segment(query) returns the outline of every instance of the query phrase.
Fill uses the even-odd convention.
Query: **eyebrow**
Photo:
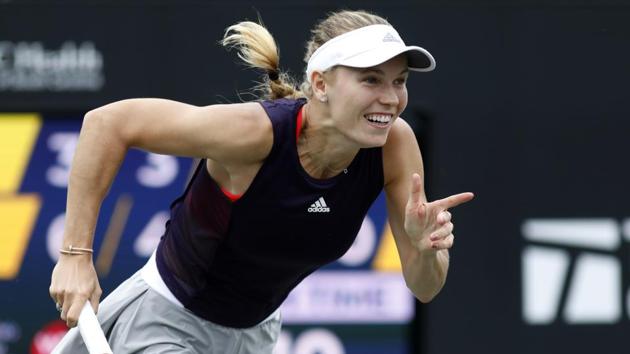
[[[377,73],[383,75],[385,75],[384,71],[380,70],[381,69],[369,68],[364,68],[359,71],[363,74],[363,73],[367,73],[372,72]],[[410,72],[408,68],[404,68],[399,74],[400,75]]]

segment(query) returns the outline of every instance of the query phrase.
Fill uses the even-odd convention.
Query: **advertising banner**
[[[0,295],[0,353],[48,353],[66,331],[65,324],[57,319],[58,315],[48,293],[52,269],[58,257],[63,234],[68,177],[81,123],[81,116],[55,116],[36,114],[0,114]],[[413,297],[404,284],[393,240],[386,222],[384,198],[380,197],[371,209],[352,247],[341,259],[309,277],[292,293],[282,307],[283,320],[285,325],[276,350],[276,354],[407,353],[407,325],[415,314]],[[157,246],[169,216],[168,207],[171,201],[182,193],[193,166],[194,160],[130,150],[102,207],[94,241],[94,261],[105,295],[144,264]]]

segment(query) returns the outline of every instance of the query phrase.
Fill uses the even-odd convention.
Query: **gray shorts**
[[[253,327],[242,329],[225,327],[200,318],[188,310],[177,306],[156,292],[144,281],[138,271],[123,283],[101,302],[97,316],[114,354],[141,353],[187,353],[224,354],[237,353],[252,354],[271,353],[278,338],[281,328],[281,321],[279,317],[271,318]],[[84,344],[77,327],[69,331],[58,345],[59,353],[67,354],[88,353]]]

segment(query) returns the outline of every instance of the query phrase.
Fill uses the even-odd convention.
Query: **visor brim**
[[[337,65],[359,68],[365,68],[379,65],[401,54],[406,53],[408,60],[408,66],[410,70],[424,72],[428,72],[434,70],[436,66],[435,60],[429,52],[423,48],[415,46],[399,46],[395,47],[380,47],[369,50],[342,61]]]

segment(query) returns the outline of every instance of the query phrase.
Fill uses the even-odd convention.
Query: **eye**
[[[399,78],[394,81],[394,84],[397,85],[405,85],[407,80],[407,78],[405,77],[401,77],[403,78]]]
[[[368,84],[378,84],[380,79],[375,76],[368,76],[364,78],[363,77],[362,81]]]

